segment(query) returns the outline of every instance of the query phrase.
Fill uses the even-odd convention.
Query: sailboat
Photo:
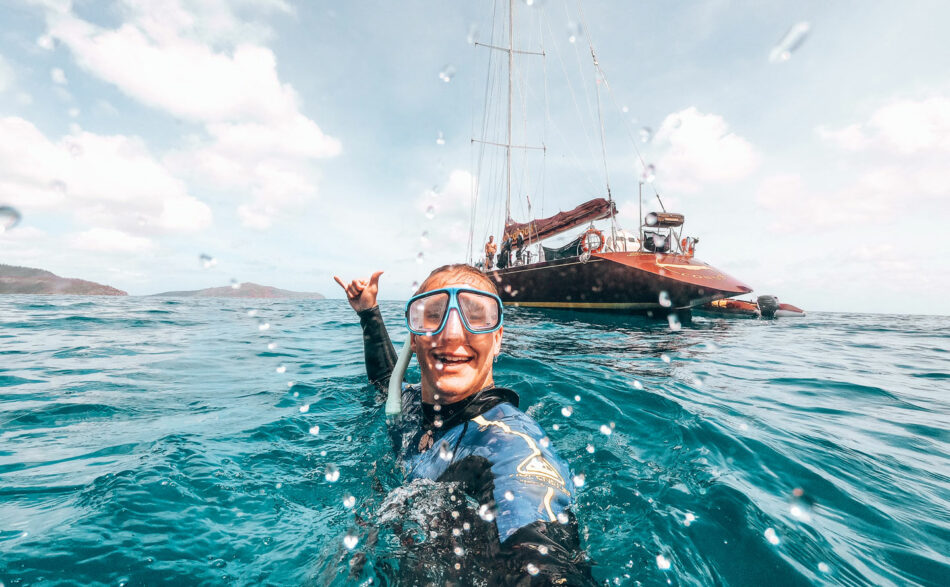
[[[507,56],[507,113],[505,138],[473,137],[472,143],[481,147],[505,149],[505,197],[504,222],[501,239],[497,260],[481,256],[473,248],[479,181],[473,182],[473,219],[469,242],[469,262],[480,267],[497,282],[502,301],[508,306],[648,314],[688,313],[690,308],[713,301],[751,292],[752,288],[695,257],[696,238],[683,234],[684,215],[667,212],[659,193],[655,194],[661,210],[643,215],[643,181],[639,183],[640,225],[636,231],[622,230],[617,219],[618,213],[606,171],[606,144],[600,105],[600,85],[608,87],[592,45],[590,51],[597,77],[597,107],[604,153],[605,178],[604,197],[590,199],[567,211],[519,223],[511,217],[512,175],[512,152],[547,151],[544,145],[514,144],[512,138],[514,120],[513,81],[516,57],[538,56],[543,59],[546,53],[515,46],[515,2],[509,0],[505,24],[507,45],[475,42],[476,46]],[[554,236],[570,234],[574,237],[560,246],[546,246]],[[610,226],[601,231],[594,223],[608,220]]]

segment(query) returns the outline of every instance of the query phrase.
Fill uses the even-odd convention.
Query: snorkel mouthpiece
[[[402,389],[403,379],[413,353],[411,346],[411,333],[407,338],[399,353],[396,364],[389,380],[388,393],[385,408],[386,417],[389,418],[395,417],[400,415],[402,410]]]

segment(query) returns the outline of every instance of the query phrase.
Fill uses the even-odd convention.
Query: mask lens
[[[408,319],[410,329],[419,332],[433,332],[439,329],[448,306],[449,296],[448,292],[442,292],[431,295],[413,301],[409,306]]]
[[[491,330],[499,324],[500,312],[498,301],[492,296],[463,291],[458,293],[458,304],[468,324],[472,330],[479,331]]]

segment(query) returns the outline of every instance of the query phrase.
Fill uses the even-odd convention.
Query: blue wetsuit
[[[433,405],[422,403],[420,386],[404,386],[402,424],[389,430],[408,481],[423,479],[441,482],[457,482],[468,496],[477,501],[481,519],[492,522],[490,544],[486,546],[496,569],[488,584],[547,585],[593,585],[589,563],[580,546],[576,519],[572,512],[574,488],[568,467],[556,454],[538,424],[518,408],[519,399],[515,392],[502,388],[485,389],[455,404],[442,405],[438,412]],[[377,307],[359,313],[363,333],[367,376],[380,391],[386,390],[396,360],[396,354]]]

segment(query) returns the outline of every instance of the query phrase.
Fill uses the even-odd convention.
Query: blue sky
[[[24,216],[20,225],[0,235],[0,260],[107,283],[135,294],[223,285],[234,279],[338,296],[332,276],[355,277],[383,268],[382,296],[400,300],[436,264],[465,259],[473,166],[473,113],[482,107],[488,50],[468,43],[473,30],[482,42],[491,36],[492,0],[339,3],[268,0],[70,2],[66,0],[15,0],[7,5],[0,35],[0,205],[14,205]],[[688,232],[701,238],[696,255],[764,292],[811,310],[946,314],[942,294],[950,287],[950,246],[941,238],[950,208],[950,56],[941,28],[950,18],[946,3],[786,2],[584,2],[581,16],[576,0],[517,2],[524,50],[545,49],[546,59],[526,57],[518,63],[530,122],[519,139],[547,144],[543,180],[535,158],[516,194],[515,217],[525,221],[525,192],[539,214],[550,214],[604,193],[588,42],[592,41],[612,92],[602,92],[610,181],[626,227],[636,228],[636,191],[642,161],[656,165],[656,186],[669,207],[686,214]],[[787,60],[769,60],[771,50],[797,23],[808,23],[809,33]],[[498,206],[494,183],[481,174],[480,220]],[[545,112],[539,62],[547,71],[548,119]],[[198,261],[204,252],[218,261],[208,269]],[[491,229],[484,222],[476,227],[477,242]],[[455,71],[448,83],[439,77],[448,65]],[[652,130],[649,142],[639,141],[643,126]]]

